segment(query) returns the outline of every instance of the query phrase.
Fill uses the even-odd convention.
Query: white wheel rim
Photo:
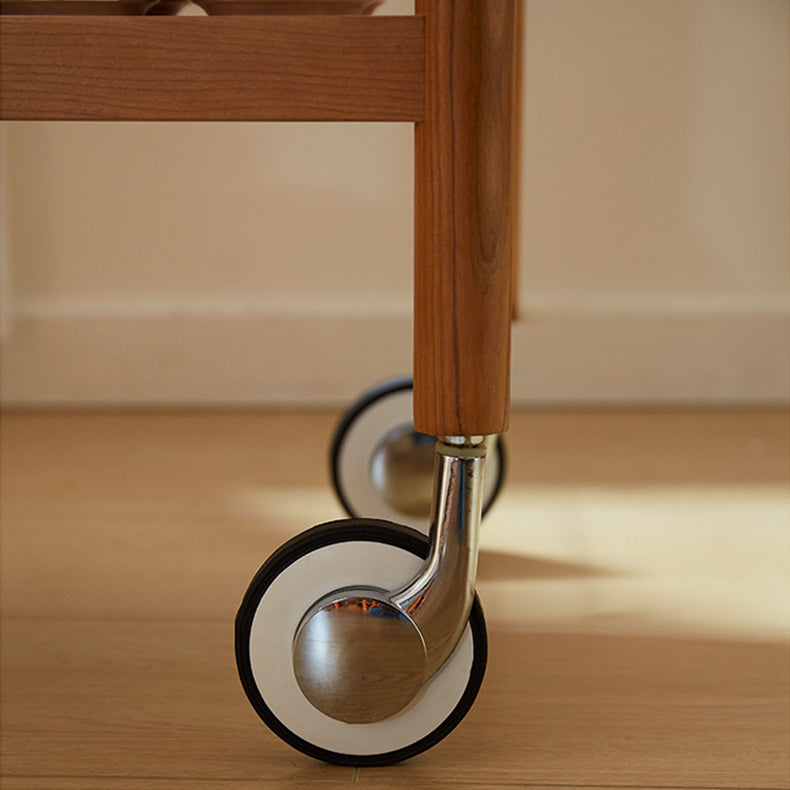
[[[413,576],[423,561],[405,549],[371,541],[349,541],[319,548],[301,557],[282,571],[267,588],[253,616],[249,644],[250,665],[255,683],[268,708],[283,725],[300,738],[322,749],[346,755],[368,755],[383,754],[410,746],[438,728],[458,705],[468,684],[474,658],[473,636],[468,624],[457,648],[440,672],[425,685],[413,703],[399,714],[385,721],[369,724],[349,724],[332,719],[314,708],[304,697],[296,682],[292,664],[292,640],[302,616],[317,600],[333,590],[349,586],[364,585],[393,589]]]
[[[429,516],[422,517],[405,514],[392,508],[372,482],[370,470],[374,454],[383,438],[404,427],[413,428],[413,390],[405,389],[382,396],[364,408],[353,420],[342,439],[336,462],[336,471],[340,490],[354,516],[382,519],[405,524],[427,535],[430,527]],[[489,503],[495,492],[500,472],[499,453],[491,449],[488,455],[483,492],[484,509]]]

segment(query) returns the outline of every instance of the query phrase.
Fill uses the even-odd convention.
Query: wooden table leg
[[[425,17],[426,53],[426,114],[424,122],[416,124],[415,327],[414,394],[416,429],[434,435],[477,435],[503,432],[508,424],[513,233],[513,170],[514,56],[516,0],[417,0],[417,12]]]

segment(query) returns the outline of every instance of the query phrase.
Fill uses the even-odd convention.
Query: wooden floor
[[[7,414],[3,439],[2,787],[6,790],[135,790],[320,788],[353,783],[373,788],[497,787],[788,788],[788,631],[790,627],[790,498],[788,494],[788,419],[781,411],[631,413],[516,413],[509,437],[510,473],[506,491],[484,525],[479,587],[491,633],[489,672],[475,707],[458,729],[435,749],[398,767],[357,770],[321,764],[289,749],[261,724],[241,693],[233,662],[232,625],[236,607],[253,572],[277,545],[306,526],[341,515],[328,486],[325,461],[333,414],[142,415]]]

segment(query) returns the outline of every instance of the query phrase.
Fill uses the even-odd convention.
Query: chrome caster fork
[[[433,513],[430,539],[414,529],[375,519],[351,519],[319,525],[286,542],[258,571],[246,593],[236,619],[236,659],[242,685],[256,712],[272,731],[295,748],[316,758],[344,765],[367,766],[392,764],[426,751],[449,734],[469,711],[481,686],[487,659],[485,619],[474,589],[482,499],[482,480],[490,441],[483,437],[446,437],[436,442]]]
[[[301,690],[314,707],[334,719],[350,723],[366,723],[386,720],[409,705],[426,682],[442,667],[455,648],[466,625],[473,602],[486,454],[486,437],[445,437],[436,442],[433,510],[430,553],[420,571],[404,585],[389,591],[374,587],[352,587],[336,590],[319,600],[304,616],[295,635],[293,646],[294,674]]]

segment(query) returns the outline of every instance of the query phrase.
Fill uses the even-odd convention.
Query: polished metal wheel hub
[[[293,665],[297,682],[308,700],[319,710],[332,718],[351,723],[367,723],[384,720],[401,711],[416,695],[424,681],[426,660],[425,648],[418,628],[407,615],[380,597],[384,591],[340,591],[340,599],[321,604],[305,617],[297,631],[293,651]]]

